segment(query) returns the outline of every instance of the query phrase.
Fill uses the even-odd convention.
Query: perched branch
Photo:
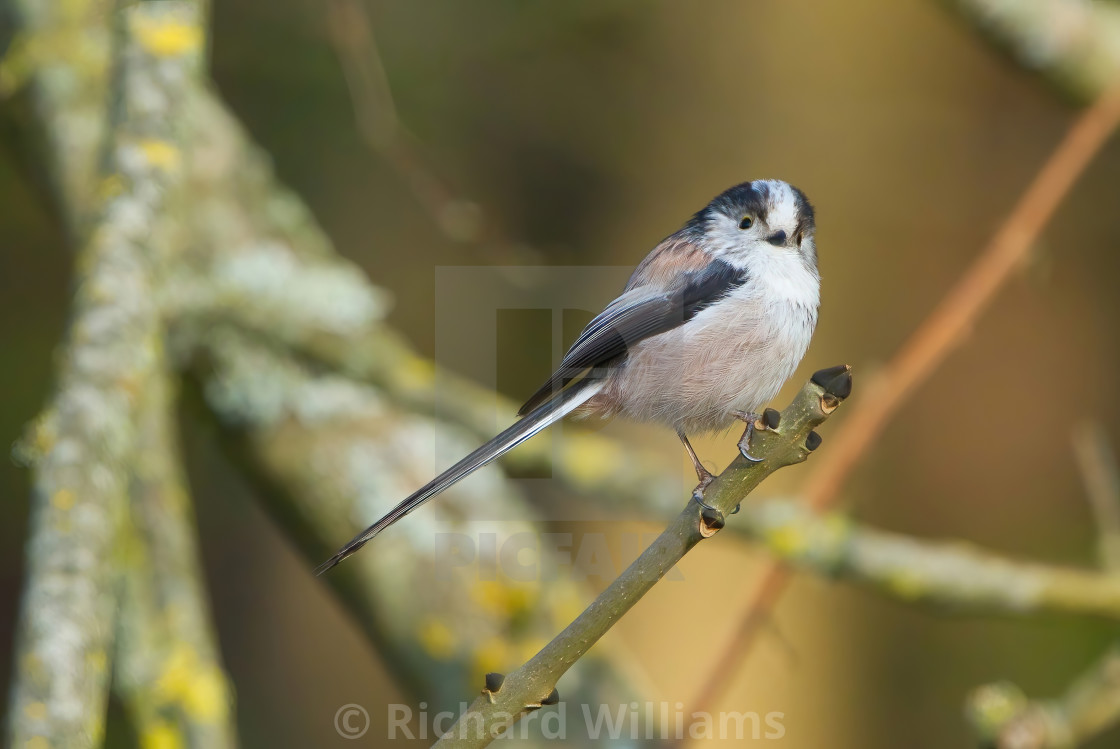
[[[103,731],[115,606],[113,579],[115,542],[126,506],[130,461],[136,441],[137,399],[153,375],[161,328],[154,299],[150,226],[158,224],[168,195],[173,192],[180,172],[172,139],[179,99],[167,94],[197,66],[197,46],[173,50],[154,47],[147,32],[165,23],[196,31],[192,6],[167,1],[124,10],[120,91],[114,134],[98,194],[103,197],[96,221],[79,256],[80,280],[55,396],[25,445],[24,455],[35,460],[31,537],[28,547],[28,573],[19,622],[10,715],[10,744],[78,747],[98,745]]]
[[[1093,101],[1120,78],[1120,7],[1107,0],[1020,0],[1013,2],[998,0],[940,0],[1008,54],[1025,69],[1039,73],[1069,97],[1086,102]]]
[[[710,484],[703,500],[710,506],[702,507],[695,497],[657,539],[591,605],[528,662],[507,676],[488,675],[485,689],[451,730],[434,746],[449,749],[485,747],[528,712],[559,701],[556,682],[696,544],[720,531],[726,519],[766,477],[780,468],[804,461],[821,440],[812,430],[824,422],[851,390],[851,377],[847,366],[818,372],[770,428],[756,432],[752,448],[765,459],[755,464],[739,456]]]
[[[1033,244],[1078,177],[1120,124],[1120,85],[1114,86],[1076,120],[987,247],[881,372],[863,390],[864,394],[832,438],[835,444],[809,474],[801,493],[812,509],[823,510],[837,503],[843,482],[881,434],[886,425],[914,390],[920,387],[968,332],[998,291],[1027,257]],[[790,576],[788,569],[771,563],[712,674],[706,681],[695,705],[697,710],[706,710],[728,684],[754,644],[759,628],[785,589]]]

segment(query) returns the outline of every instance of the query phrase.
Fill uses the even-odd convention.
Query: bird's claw
[[[694,490],[692,494],[692,498],[701,508],[712,511],[717,509],[704,501],[704,494],[707,487],[714,478],[710,475],[704,477]]]
[[[746,428],[743,435],[738,444],[739,451],[743,458],[750,462],[755,463],[762,462],[763,458],[756,457],[750,453],[750,441],[755,429],[755,425],[758,415],[751,413],[735,412],[734,415],[746,422]]]
[[[755,464],[763,461],[765,459],[754,456],[749,453],[749,444],[744,444],[741,442],[739,446],[740,453],[744,459]]]

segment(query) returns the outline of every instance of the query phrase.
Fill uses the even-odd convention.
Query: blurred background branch
[[[177,390],[172,372],[165,367],[156,373],[138,405],[138,449],[132,466],[130,516],[121,537],[119,557],[126,573],[121,584],[114,670],[114,688],[130,716],[142,746],[168,746],[198,749],[226,749],[237,745],[233,711],[233,689],[222,667],[197,551],[192,504],[182,467],[175,420]]]
[[[1120,7],[1110,0],[1023,0],[1019,2],[1006,2],[1002,0],[939,0],[957,12],[966,22],[1004,51],[1022,68],[1042,75],[1055,87],[1069,97],[1080,102],[1093,102],[1120,77]]]
[[[1056,749],[1081,745],[1120,721],[1120,646],[1113,646],[1069,687],[1062,697],[1050,700],[1030,700],[1019,686],[1006,681],[979,687],[968,697],[967,712],[979,736],[999,749]],[[1114,450],[1099,424],[1088,423],[1079,426],[1074,433],[1074,444],[1086,486],[1086,493],[1098,523],[1102,566],[1113,575],[1120,571],[1120,560],[1112,554],[1117,528],[1117,514],[1120,510],[1120,485]]]
[[[959,542],[938,542],[862,527],[841,514],[815,512],[798,501],[763,499],[743,507],[744,520],[734,525],[764,543],[776,560],[830,578],[844,579],[867,585],[885,595],[910,603],[927,603],[952,612],[1020,614],[1050,612],[1090,615],[1120,620],[1120,576],[1111,571],[1103,572],[1043,565],[1005,557]]]
[[[105,156],[95,177],[57,180],[66,206],[80,212],[77,183],[97,197],[88,203],[96,206],[77,261],[81,270],[55,396],[26,439],[21,453],[35,465],[32,532],[27,549],[28,570],[16,647],[17,659],[10,701],[9,739],[12,746],[99,746],[103,740],[112,652],[129,644],[114,643],[117,614],[116,592],[122,575],[139,573],[119,557],[122,525],[127,515],[130,475],[140,441],[145,393],[157,385],[162,362],[161,322],[156,293],[158,266],[172,237],[162,218],[173,209],[182,174],[176,124],[182,115],[175,91],[198,70],[202,22],[193,3],[172,2],[132,7],[122,14],[116,48],[119,86],[112,94]],[[40,83],[39,107],[47,115],[67,109],[53,106],[50,86],[58,83],[48,75]],[[156,42],[170,28],[196,41],[169,49]],[[60,162],[74,153],[94,160],[93,149],[77,147],[56,152]],[[57,129],[58,138],[68,137],[72,122]],[[72,4],[65,13],[82,16],[81,9]],[[59,85],[65,98],[71,96],[67,85]],[[27,7],[29,13],[43,13],[42,7]]]

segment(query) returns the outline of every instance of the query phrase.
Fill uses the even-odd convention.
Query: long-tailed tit
[[[398,504],[389,513],[354,538],[315,571],[319,575],[339,563],[412,510],[572,412],[605,417],[621,415],[640,421],[663,423],[675,429],[694,464],[699,480],[698,499],[712,478],[689,444],[687,434],[718,431],[739,419],[748,423],[739,447],[744,456],[754,461],[748,449],[757,409],[774,397],[796,368],[808,346],[817,320],[820,284],[814,240],[814,211],[802,191],[780,180],[761,180],[735,185],[712,200],[679,230],[660,242],[638,266],[621,294],[588,324],[563,359],[557,371],[521,408],[519,420]]]

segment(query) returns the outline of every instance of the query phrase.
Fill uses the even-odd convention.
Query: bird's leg
[[[677,434],[692,461],[700,483],[698,484],[693,493],[693,497],[703,508],[713,509],[703,501],[704,493],[709,484],[713,481],[714,477],[702,464],[684,432],[678,428]]]
[[[751,462],[761,462],[762,458],[758,458],[750,454],[750,441],[755,429],[756,422],[759,417],[757,414],[749,412],[735,411],[731,414],[746,423],[746,427],[742,437],[738,443],[739,450],[742,456],[747,460]]]

